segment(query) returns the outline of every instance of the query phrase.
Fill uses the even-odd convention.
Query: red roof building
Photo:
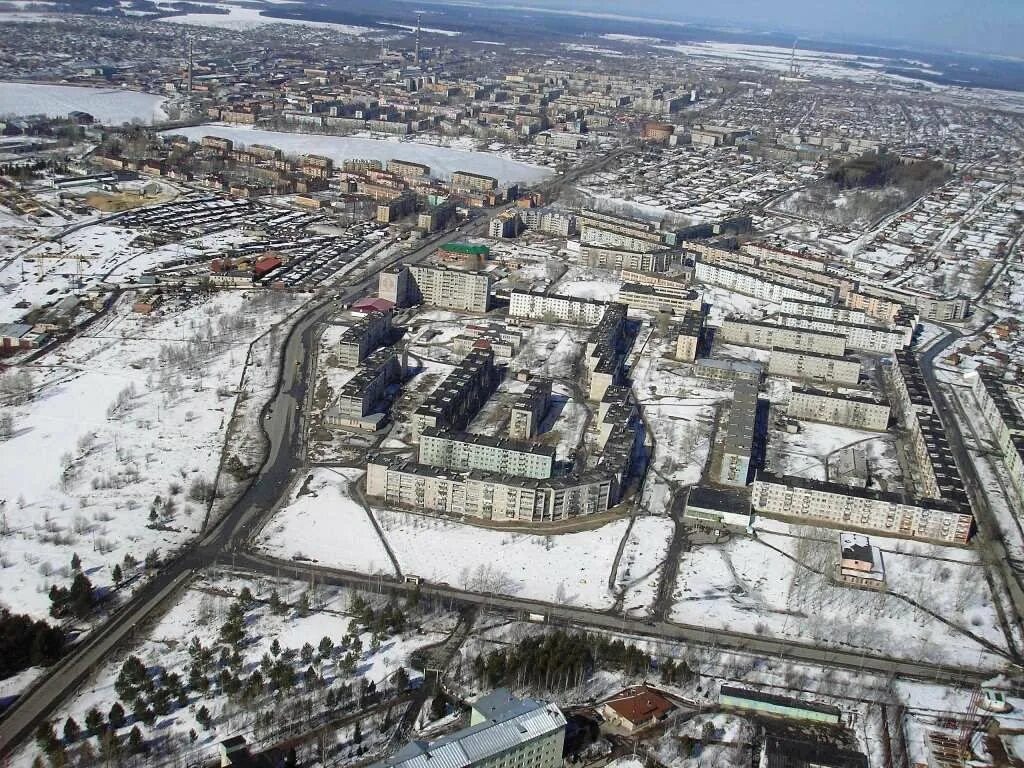
[[[353,303],[351,309],[354,311],[367,313],[374,312],[386,312],[391,310],[395,306],[393,302],[377,297],[363,297]]]
[[[648,686],[640,686],[625,689],[604,703],[601,712],[607,723],[627,733],[631,734],[655,724],[663,719],[674,707],[673,703],[659,692]]]

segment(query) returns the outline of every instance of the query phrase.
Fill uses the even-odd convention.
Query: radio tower
[[[421,23],[421,13],[417,11],[417,21],[415,37],[415,59],[417,63],[420,61],[420,45]]]

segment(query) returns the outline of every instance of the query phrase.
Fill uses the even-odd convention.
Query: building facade
[[[889,403],[869,398],[805,388],[794,388],[787,407],[787,415],[793,419],[815,421],[861,429],[885,432],[888,426],[891,410]]]

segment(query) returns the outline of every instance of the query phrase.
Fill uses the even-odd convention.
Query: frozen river
[[[269,145],[279,148],[287,154],[321,154],[338,161],[354,158],[376,159],[386,163],[390,159],[408,160],[430,166],[432,175],[438,177],[448,176],[454,171],[463,170],[495,177],[503,184],[514,182],[535,182],[551,174],[550,169],[513,160],[491,153],[437,146],[417,142],[315,134],[266,131],[244,127],[217,125],[203,125],[171,131],[196,140],[207,135],[222,137],[244,145],[256,143]]]
[[[137,118],[146,124],[167,118],[161,107],[164,100],[162,96],[114,88],[99,88],[41,84],[0,82],[0,116],[23,116],[43,114],[53,117],[62,117],[75,110],[87,112],[102,123],[117,125]]]

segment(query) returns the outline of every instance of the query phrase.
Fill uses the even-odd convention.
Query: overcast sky
[[[1024,0],[722,0],[718,3],[702,0],[518,0],[523,4],[587,11],[599,11],[660,18],[733,24],[739,26],[797,32],[832,39],[923,44],[949,50],[984,52],[1024,57]]]

